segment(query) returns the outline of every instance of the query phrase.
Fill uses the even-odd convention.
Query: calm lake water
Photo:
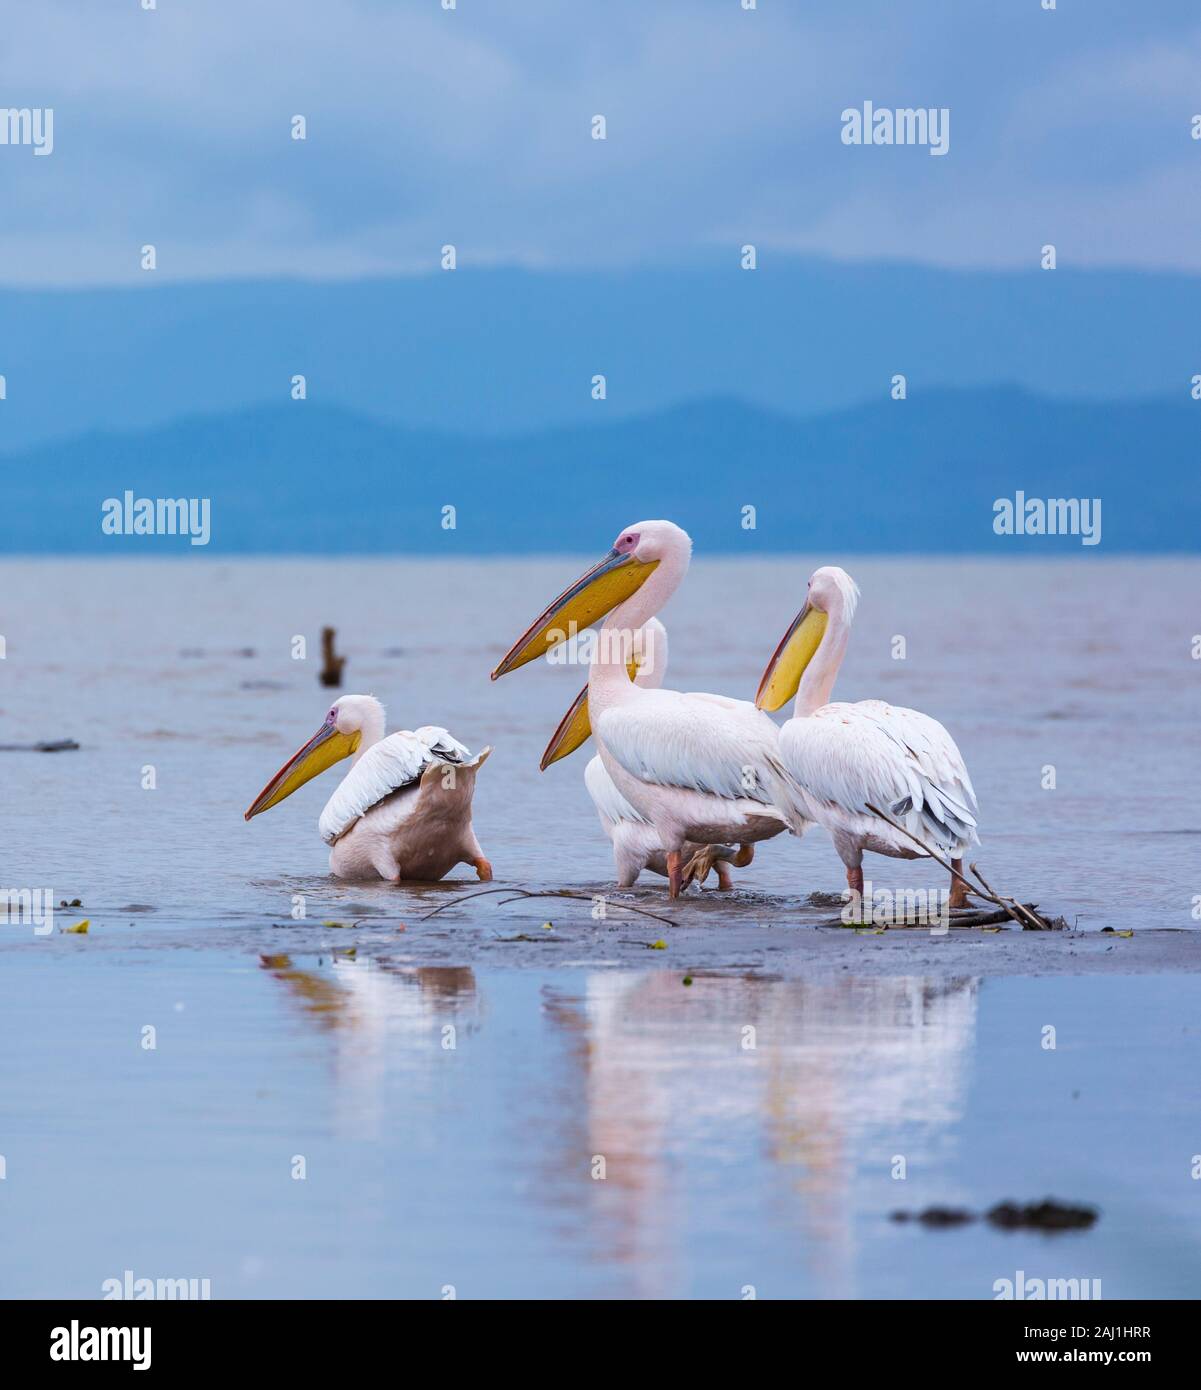
[[[579,667],[532,665],[493,684],[487,675],[511,641],[588,559],[507,561],[143,562],[4,561],[0,566],[8,657],[0,668],[0,743],[74,736],[82,751],[33,759],[6,754],[5,773],[21,787],[3,809],[6,857],[24,878],[109,909],[136,901],[173,918],[202,920],[215,911],[283,912],[295,890],[332,897],[316,819],[334,784],[332,771],[249,825],[241,815],[270,775],[319,725],[331,697],[317,683],[320,626],[333,623],[348,661],[345,690],[373,692],[387,704],[391,728],[443,723],[471,747],[496,746],[476,792],[476,830],[500,877],[527,883],[605,884],[612,859],[582,786],[583,752],[540,774],[539,753],[585,677]],[[848,560],[864,594],[837,695],[908,703],[943,720],[961,746],[981,800],[981,865],[992,880],[1088,926],[1189,925],[1201,842],[1201,665],[1189,648],[1200,625],[1201,562],[1139,560],[1066,564]],[[750,696],[820,557],[792,561],[698,562],[667,612],[670,686]],[[754,865],[736,876],[745,887],[784,897],[843,888],[846,878],[827,838],[820,832],[761,845]],[[878,885],[942,883],[930,865],[868,859]],[[308,660],[291,660],[293,635],[307,637]],[[906,659],[892,659],[893,636],[905,638]],[[156,789],[142,790],[144,766],[155,768]]]
[[[0,983],[9,1055],[3,1082],[7,1180],[0,1184],[0,1296],[98,1296],[107,1277],[208,1277],[214,1297],[441,1297],[447,1284],[461,1297],[716,1297],[827,1297],[992,1298],[995,1280],[1016,1277],[1101,1279],[1102,1296],[1194,1297],[1201,1280],[1201,1208],[1191,1172],[1201,1101],[1200,977],[779,981],[734,975],[682,981],[673,970],[473,970],[279,952],[260,960],[204,949],[109,950],[65,937],[7,958]],[[1093,1204],[1103,1213],[1093,1230],[1056,1236],[998,1232],[983,1224],[936,1232],[890,1221],[890,1212],[938,1203],[983,1210],[1002,1200],[1050,1196]],[[1055,1052],[1039,1043],[1047,1022],[1059,1030]],[[156,1027],[155,1050],[140,1046],[145,1025]]]
[[[331,698],[317,683],[320,626],[333,623],[348,664],[345,688],[378,694],[395,728],[442,722],[470,746],[496,745],[476,792],[476,829],[501,881],[591,892],[609,884],[611,857],[582,786],[582,754],[539,774],[540,749],[584,679],[581,669],[531,667],[491,684],[496,657],[589,557],[502,562],[210,561],[166,562],[0,561],[6,658],[0,664],[0,744],[74,736],[78,753],[1,755],[4,880],[82,900],[89,936],[0,928],[0,1029],[10,1061],[0,1080],[0,1295],[96,1295],[109,1276],[210,1278],[214,1296],[521,1296],[744,1296],[990,1297],[997,1278],[1099,1277],[1106,1295],[1193,1296],[1201,1273],[1201,1209],[1189,1164],[1199,1148],[1201,976],[895,977],[779,978],[738,950],[714,964],[714,935],[727,925],[793,924],[803,952],[810,892],[840,890],[843,869],[822,832],[763,845],[735,895],[675,905],[680,926],[703,924],[711,967],[686,986],[672,950],[579,961],[569,935],[586,902],[510,910],[484,899],[456,938],[456,915],[418,920],[475,879],[419,890],[333,883],[315,824],[334,772],[247,826],[241,814],[271,773],[318,726]],[[1198,880],[1199,661],[1191,659],[1201,564],[1184,560],[1020,564],[875,560],[845,560],[864,593],[838,695],[908,703],[941,718],[962,746],[982,804],[980,864],[992,882],[1088,929],[1189,926]],[[789,561],[699,562],[664,617],[671,636],[669,685],[750,696],[819,556]],[[1091,1232],[1047,1238],[970,1226],[939,1233],[888,1221],[891,1210],[1045,1197],[1094,1203],[1103,1217]],[[477,951],[476,942],[540,929],[545,916],[563,938],[558,957]],[[942,885],[940,870],[872,859],[877,886]],[[662,908],[660,879],[630,901]],[[292,660],[293,636],[307,637],[309,659]]]

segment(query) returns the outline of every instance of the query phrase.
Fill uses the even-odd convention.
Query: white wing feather
[[[602,820],[612,826],[624,821],[642,824],[650,824],[618,790],[605,768],[599,756],[594,756],[587,765],[584,776],[586,788]]]
[[[802,813],[778,754],[778,730],[771,719],[748,702],[663,690],[647,690],[640,697],[605,710],[596,724],[595,734],[619,765],[641,782],[659,786],[682,788],[734,800],[751,800],[777,809],[796,829]]]
[[[781,752],[790,771],[812,802],[812,812],[820,819],[833,810],[855,816],[858,829],[891,837],[896,835],[865,809],[869,802],[894,817],[922,841],[941,850],[959,852],[978,840],[976,829],[977,802],[967,769],[954,741],[941,723],[920,712],[873,700],[856,703],[831,703],[809,716],[788,721],[781,733]]]
[[[461,763],[470,759],[470,752],[444,729],[436,726],[424,726],[415,731],[400,731],[385,737],[362,754],[330,798],[319,819],[319,830],[326,843],[332,844],[356,821],[387,796],[419,781],[422,771],[433,762]]]

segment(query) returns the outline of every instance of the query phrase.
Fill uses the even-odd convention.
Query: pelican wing
[[[754,702],[706,692],[688,692],[687,698],[697,700],[706,701],[725,709],[736,711],[749,711],[759,713]]]
[[[319,820],[319,830],[325,842],[332,844],[360,818],[387,797],[418,783],[424,770],[434,763],[462,764],[470,759],[469,750],[441,727],[424,726],[415,731],[402,731],[391,734],[365,751],[330,798]]]
[[[625,821],[643,824],[649,824],[644,816],[634,808],[618,790],[598,755],[591,759],[586,768],[584,777],[586,788],[602,820],[612,825]]]
[[[790,791],[790,780],[777,755],[778,731],[771,718],[748,703],[663,690],[643,691],[640,698],[605,710],[595,730],[605,748],[625,770],[641,782],[696,791],[734,800],[751,800],[776,809],[792,824],[800,809]]]
[[[978,841],[976,826],[977,801],[961,753],[944,727],[926,714],[876,701],[827,704],[810,717],[790,720],[782,735],[782,748],[790,771],[811,799],[820,806],[864,816],[878,833],[882,824],[865,809],[869,803],[893,816],[922,841],[941,850],[959,850]]]

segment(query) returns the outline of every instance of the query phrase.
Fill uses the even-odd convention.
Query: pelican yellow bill
[[[807,602],[788,629],[768,664],[761,679],[755,699],[757,708],[769,711],[777,711],[796,695],[804,671],[816,652],[826,629],[828,615]]]
[[[588,703],[588,686],[585,685],[565,714],[543,753],[539,769],[544,771],[553,763],[568,756],[589,739],[592,733]],[[634,680],[641,662],[635,655],[629,662],[628,669],[630,680]]]
[[[362,735],[357,731],[349,734],[340,733],[332,719],[327,719],[315,735],[293,755],[268,783],[243,816],[247,820],[279,803],[305,783],[356,751]]]
[[[522,635],[492,672],[493,680],[541,656],[580,631],[597,622],[637,591],[658,565],[658,560],[642,561],[614,549],[557,597]]]

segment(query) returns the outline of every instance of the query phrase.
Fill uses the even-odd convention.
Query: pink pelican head
[[[681,528],[666,520],[647,520],[622,529],[609,552],[562,593],[531,624],[492,672],[493,680],[532,661],[617,609],[609,624],[628,629],[632,648],[634,632],[646,623],[675,591],[688,569],[692,541]]]

